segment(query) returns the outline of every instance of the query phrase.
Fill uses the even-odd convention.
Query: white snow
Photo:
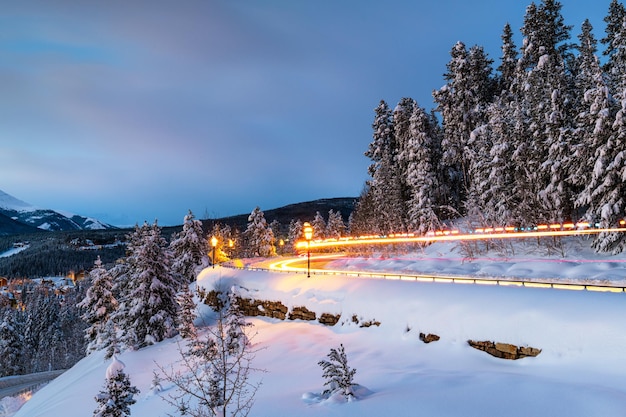
[[[0,258],[7,257],[9,257],[29,248],[31,246],[29,245],[22,245],[24,246],[15,247],[8,250],[4,252],[0,253]]]
[[[314,322],[251,318],[256,333],[253,342],[259,349],[252,366],[267,370],[252,377],[263,380],[250,416],[470,416],[569,416],[624,416],[626,399],[626,293],[618,293],[374,279],[314,274],[308,280],[305,274],[248,271],[221,267],[204,269],[197,284],[210,290],[216,283],[241,285],[243,293],[259,299],[280,300],[290,308],[302,305],[317,313],[341,314],[340,322],[331,328]],[[460,274],[490,274],[520,278],[541,277],[564,277],[567,281],[604,280],[623,285],[626,255],[608,258],[591,253],[584,242],[566,246],[566,258],[533,255],[526,246],[516,248],[516,256],[485,255],[477,262],[463,257],[457,245],[437,244],[411,256],[335,261],[333,268],[377,267],[389,271],[429,271]],[[19,417],[61,416],[68,417],[91,415],[96,406],[94,396],[102,389],[106,370],[110,363],[99,351],[86,358],[35,394],[14,416]],[[178,360],[179,339],[170,339],[144,349],[120,354],[132,383],[141,391],[131,409],[133,416],[164,416],[175,411],[159,397],[172,393],[172,384],[162,381],[162,391],[151,389],[156,362],[167,368]],[[316,363],[341,344],[345,346],[350,366],[357,369],[354,381],[370,391],[361,400],[344,403],[309,401],[323,390],[322,370]],[[468,339],[493,341],[543,349],[540,356],[513,361],[494,358],[467,345]],[[419,340],[419,332],[438,334],[442,339],[426,345]],[[362,321],[379,321],[381,325],[362,329],[352,321],[353,314]],[[201,305],[202,316],[207,318],[209,309]]]
[[[12,196],[1,190],[0,191],[0,208],[8,210],[14,210],[20,212],[28,212],[38,210],[38,208],[30,204],[16,198]]]

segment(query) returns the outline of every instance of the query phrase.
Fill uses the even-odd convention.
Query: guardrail
[[[57,370],[55,371],[43,372],[24,375],[19,375],[4,377],[0,378],[0,399],[6,396],[14,396],[26,392],[31,391],[61,375],[66,370]]]
[[[531,288],[549,288],[563,290],[573,290],[597,292],[611,292],[622,293],[626,292],[626,286],[616,286],[607,284],[595,283],[583,283],[585,282],[571,283],[558,281],[547,279],[510,279],[500,278],[433,275],[419,274],[421,275],[405,274],[397,274],[373,272],[364,272],[311,270],[310,275],[339,275],[351,277],[394,280],[441,283],[508,286],[513,286]],[[301,271],[297,270],[285,270],[253,267],[237,266],[226,264],[220,265],[232,269],[298,274],[307,274],[306,270]]]

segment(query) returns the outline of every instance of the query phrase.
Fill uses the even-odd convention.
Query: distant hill
[[[0,214],[7,217],[17,223],[38,229],[52,231],[85,230],[94,230],[113,229],[113,226],[103,223],[95,219],[71,213],[61,212],[49,209],[39,208],[16,198],[0,190]],[[9,222],[2,222],[0,225],[0,235],[12,234],[11,229],[17,227]]]
[[[0,213],[0,236],[5,236],[19,234],[26,234],[33,233],[41,231],[35,227],[24,224],[12,219],[4,214]]]
[[[357,197],[345,197],[341,198],[330,198],[292,204],[278,208],[265,210],[261,207],[268,224],[276,220],[286,229],[292,219],[304,221],[312,221],[318,211],[326,220],[330,210],[339,211],[342,215],[343,220],[347,222],[350,215],[354,209]],[[243,231],[247,228],[249,213],[215,219],[202,220],[206,226],[211,227],[215,223],[229,225]]]

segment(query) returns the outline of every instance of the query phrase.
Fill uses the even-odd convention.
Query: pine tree
[[[197,334],[195,324],[194,326],[194,321],[197,317],[196,306],[193,293],[186,285],[185,288],[177,295],[178,302],[180,306],[179,325],[179,333],[182,338],[195,338]]]
[[[395,138],[395,132],[400,131],[403,124],[400,120],[405,111],[400,108],[411,103],[411,99],[402,99],[397,108],[392,112],[383,100],[375,110],[376,115],[372,126],[373,130],[373,139],[365,155],[371,159],[373,163],[369,166],[368,171],[372,178],[368,183],[368,194],[372,201],[371,206],[374,210],[372,218],[375,222],[371,226],[373,230],[369,233],[387,233],[400,231],[405,229],[404,219],[406,211],[404,205],[402,179],[402,173],[397,161],[397,155],[399,151],[399,147]]]
[[[112,290],[113,284],[111,276],[103,266],[99,255],[91,272],[88,276],[92,283],[87,291],[86,297],[76,306],[84,311],[82,318],[89,326],[86,330],[84,336],[87,343],[87,354],[108,347],[111,343],[109,331],[113,314],[117,309],[118,303],[113,294]]]
[[[263,211],[257,206],[251,213],[248,219],[248,225],[245,234],[247,238],[251,256],[256,256],[267,257],[274,256],[276,252],[275,247],[275,238],[271,229],[267,224]]]
[[[131,415],[130,406],[136,403],[134,396],[140,392],[136,387],[131,385],[129,377],[123,372],[124,364],[114,357],[113,361],[107,370],[106,381],[104,389],[94,398],[99,405],[93,413],[93,417],[123,417]]]
[[[612,0],[609,7],[608,13],[604,20],[606,27],[605,31],[606,36],[600,40],[606,46],[602,54],[609,57],[603,68],[609,78],[608,80],[611,90],[614,91],[614,87],[618,80],[617,74],[623,72],[618,69],[614,68],[617,64],[618,67],[623,65],[619,57],[614,56],[617,50],[623,42],[621,33],[626,16],[626,9],[623,4],[616,0]]]
[[[341,211],[335,211],[331,209],[329,211],[325,234],[327,238],[332,238],[337,239],[345,235],[345,231],[346,227],[341,215]]]
[[[354,384],[353,379],[357,369],[349,367],[346,353],[343,344],[340,344],[339,349],[331,348],[330,352],[327,356],[329,360],[322,360],[317,363],[323,368],[323,378],[327,381],[323,384],[329,388],[324,391],[324,395],[328,397],[335,393],[341,393],[346,399],[354,399],[355,395],[353,391]]]
[[[432,94],[443,119],[444,137],[442,141],[443,155],[443,163],[452,169],[451,174],[453,178],[457,176],[460,180],[457,187],[462,192],[455,208],[460,209],[463,200],[470,187],[469,166],[470,162],[465,151],[472,131],[485,122],[485,113],[488,103],[492,100],[494,80],[490,77],[492,70],[491,66],[492,62],[486,55],[482,47],[474,46],[468,51],[462,42],[457,42],[451,50],[451,59],[447,66],[448,71],[444,76],[447,84]]]
[[[437,198],[437,183],[435,163],[435,141],[434,134],[435,130],[432,125],[431,120],[422,107],[415,105],[410,120],[410,136],[400,158],[407,161],[406,181],[409,191],[408,209],[409,225],[411,230],[422,234],[440,228],[440,223],[436,212],[438,203]]]
[[[126,282],[127,286],[121,299],[119,311],[116,317],[123,334],[123,341],[128,347],[137,348],[146,346],[172,336],[176,333],[177,324],[178,304],[176,300],[176,294],[180,286],[180,282],[173,278],[170,272],[170,258],[165,239],[161,235],[161,231],[156,222],[151,226],[146,223],[140,228],[136,227],[129,240],[127,261],[129,265]]]
[[[311,225],[313,229],[313,240],[324,239],[326,238],[326,222],[324,218],[318,210],[315,215],[313,220],[311,221]]]
[[[500,64],[498,68],[499,73],[498,82],[498,93],[506,92],[510,90],[512,84],[515,77],[515,70],[517,65],[518,57],[517,49],[513,39],[513,32],[509,23],[507,23],[503,29],[502,42],[502,48],[501,46],[502,54]]]
[[[291,247],[292,251],[295,251],[298,242],[303,239],[303,223],[298,219],[292,219],[289,224],[288,239],[291,243]]]
[[[16,316],[17,314],[15,310],[5,309],[0,311],[4,313],[1,317],[0,326],[0,377],[15,375],[19,375],[24,371],[21,363],[21,359],[23,340]]]
[[[201,220],[196,220],[191,210],[188,213],[184,218],[183,228],[182,231],[174,236],[170,243],[170,247],[173,257],[172,265],[171,269],[173,274],[179,274],[182,278],[182,282],[189,283],[195,281],[197,274],[208,265],[208,249],[207,240],[205,239]]]

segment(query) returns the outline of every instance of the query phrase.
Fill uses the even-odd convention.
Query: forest
[[[605,18],[606,30],[599,42],[588,19],[583,23],[576,43],[570,36],[572,26],[565,24],[559,1],[543,0],[527,7],[521,30],[523,40],[520,48],[515,45],[513,31],[509,24],[504,25],[500,58],[497,68],[480,45],[468,48],[462,41],[453,45],[444,76],[445,86],[432,92],[436,108],[428,111],[411,98],[403,98],[393,109],[383,99],[375,110],[372,141],[365,154],[371,161],[368,171],[369,176],[350,223],[350,231],[355,234],[406,232],[422,233],[439,229],[452,219],[464,218],[483,226],[505,226],[530,227],[538,224],[585,220],[602,228],[615,227],[625,215],[626,171],[626,12],[623,4],[613,0]],[[592,245],[599,252],[620,253],[626,244],[623,233],[608,232],[599,234]]]

